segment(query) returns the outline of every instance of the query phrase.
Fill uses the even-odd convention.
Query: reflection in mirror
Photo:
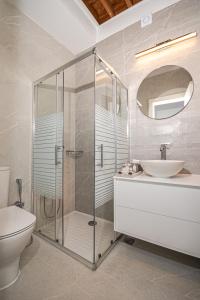
[[[190,100],[192,96],[193,90],[193,81],[191,76],[189,72],[183,68],[175,65],[167,65],[157,69],[156,69],[147,76],[142,82],[138,90],[137,97],[137,103],[141,111],[147,116],[154,119],[163,119],[168,118],[175,115],[182,110],[183,110]]]

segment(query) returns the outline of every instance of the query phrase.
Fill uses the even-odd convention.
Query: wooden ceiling
[[[101,24],[105,22],[116,15],[117,15],[123,11],[142,1],[143,0],[82,0],[83,2],[95,18],[99,24]]]

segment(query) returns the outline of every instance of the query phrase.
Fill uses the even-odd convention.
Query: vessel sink
[[[176,175],[182,170],[184,165],[184,161],[170,160],[142,160],[140,162],[143,169],[146,174],[156,177],[160,177],[165,178],[171,177]]]

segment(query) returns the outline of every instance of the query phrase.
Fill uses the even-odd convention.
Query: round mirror
[[[171,117],[183,110],[190,100],[192,96],[193,90],[193,80],[189,72],[183,68],[175,65],[166,65],[151,72],[142,82],[138,90],[137,97],[137,103],[141,111],[147,116],[154,119],[163,119]]]

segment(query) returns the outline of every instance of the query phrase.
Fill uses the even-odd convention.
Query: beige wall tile
[[[17,187],[15,181],[16,178],[23,178],[23,200],[27,209],[31,208],[31,180],[32,126],[32,82],[70,60],[73,56],[68,50],[59,44],[50,36],[38,26],[18,11],[4,0],[0,0],[0,67],[1,65],[0,79],[0,165],[8,165],[11,169],[11,174],[9,200],[10,205],[18,199]]]
[[[144,50],[160,42],[194,31],[200,32],[200,1],[196,0],[183,0],[153,15],[153,23],[145,28],[141,28],[139,22],[132,25],[118,33],[97,44],[97,49],[100,53],[116,70],[124,82],[129,88],[130,126],[130,133],[131,157],[142,159],[160,159],[160,153],[159,148],[161,143],[166,142],[172,143],[172,147],[168,152],[168,158],[173,159],[182,159],[186,161],[185,167],[191,172],[200,174],[199,154],[200,150],[199,136],[200,104],[199,100],[200,96],[199,73],[200,75],[200,64],[198,63],[200,55],[200,37],[185,42],[157,53],[152,54],[137,60],[135,58],[135,54],[139,51]],[[165,120],[152,120],[142,114],[137,106],[136,101],[137,91],[143,79],[153,70],[167,64],[172,64],[182,66],[188,70],[193,78],[194,82],[194,91],[192,99],[187,107],[176,116]]]

